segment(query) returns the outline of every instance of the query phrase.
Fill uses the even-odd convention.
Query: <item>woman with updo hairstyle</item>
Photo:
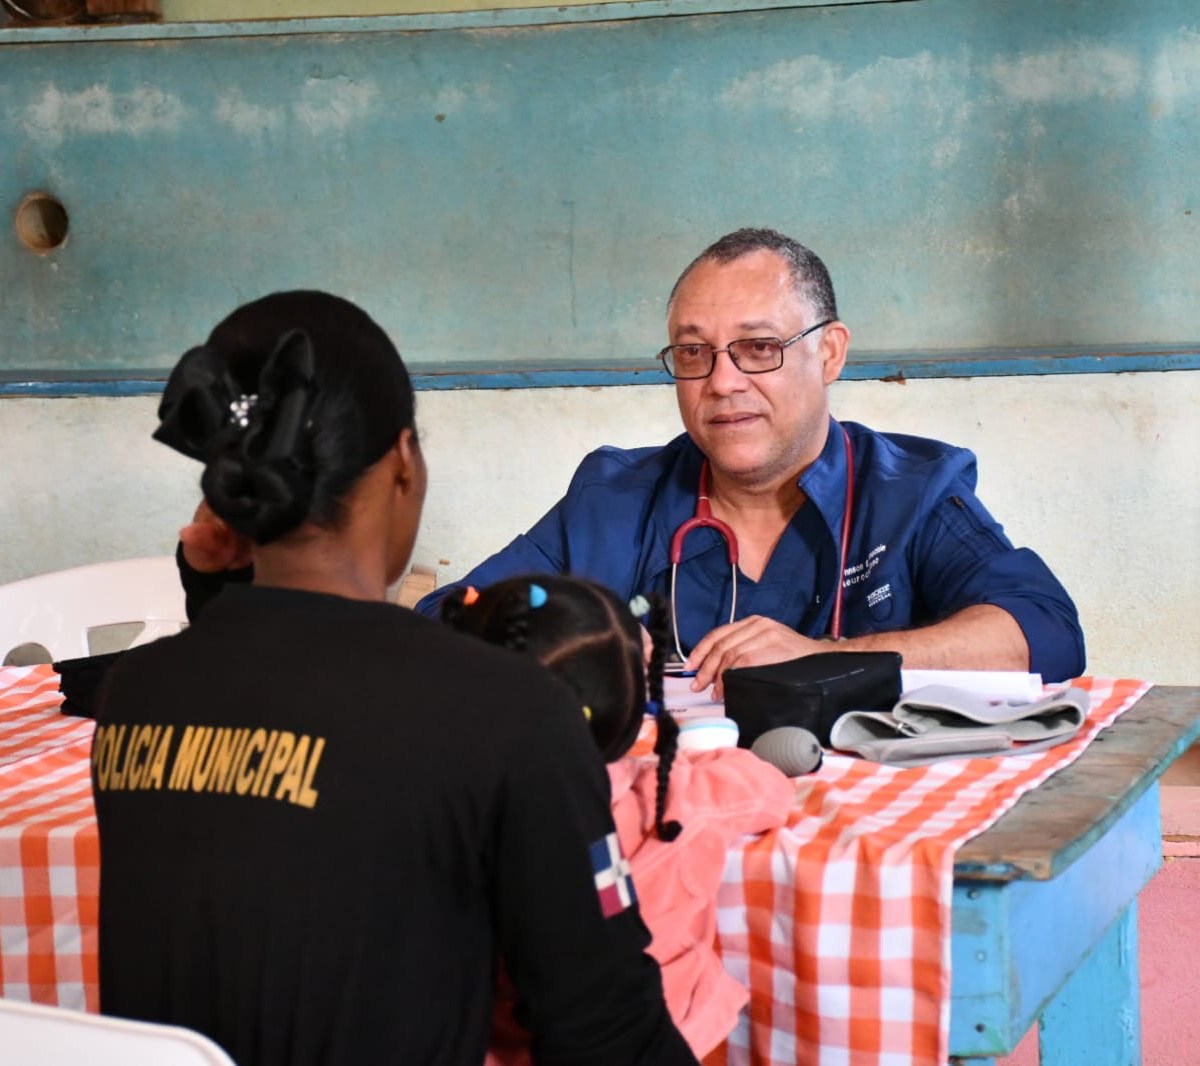
[[[458,587],[442,602],[442,620],[454,628],[536,659],[575,693],[574,714],[587,722],[595,744],[609,765],[613,814],[621,851],[628,857],[641,910],[653,936],[649,951],[662,968],[667,1004],[675,1023],[698,1058],[707,1056],[728,1037],[749,997],[748,990],[723,969],[716,944],[716,899],[728,846],[745,834],[763,832],[784,825],[794,798],[794,788],[782,773],[743,748],[701,752],[678,752],[679,725],[665,708],[663,670],[670,638],[667,607],[659,598],[624,604],[611,590],[578,576],[534,574],[503,580],[484,588]],[[530,1061],[531,1034],[524,1032],[508,1003],[508,987],[502,978],[488,1057],[488,1066],[519,1066]],[[654,736],[652,751],[631,755],[643,729]],[[652,638],[649,656],[644,650],[640,620]]]
[[[240,307],[176,364],[163,394],[155,438],[202,464],[203,505],[190,534],[212,554],[252,565],[252,582],[227,584],[182,633],[123,653],[104,677],[91,765],[100,841],[100,1006],[103,1013],[191,1027],[219,1042],[240,1066],[356,1066],[361,1063],[479,1064],[486,1053],[497,958],[512,977],[519,1016],[534,1035],[533,1061],[561,1063],[695,1063],[664,1005],[661,979],[636,902],[599,889],[623,878],[605,773],[573,694],[538,666],[387,602],[386,593],[406,567],[418,529],[426,482],[408,373],[386,333],[354,303],[320,292],[281,292]]]
[[[237,311],[216,327],[205,345],[188,353],[176,368],[160,409],[161,425],[153,437],[206,464],[200,486],[212,511],[258,546],[268,545],[307,521],[328,529],[343,519],[344,498],[352,485],[404,432],[418,460],[413,393],[405,366],[383,329],[348,302],[327,294],[298,292],[272,295]],[[317,308],[327,313],[305,314],[305,329],[290,326],[304,310]],[[338,359],[317,359],[317,352],[338,351]]]

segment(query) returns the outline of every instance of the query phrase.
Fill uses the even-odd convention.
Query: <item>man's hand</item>
[[[212,512],[206,501],[202,501],[195,512],[192,522],[182,528],[179,535],[183,548],[184,560],[196,571],[206,573],[242,568],[251,564],[251,543],[248,538],[232,529],[226,522]]]
[[[1029,646],[1019,625],[1010,613],[995,605],[981,604],[966,607],[948,618],[926,627],[861,635],[833,643],[807,638],[779,623],[757,615],[712,630],[692,649],[687,668],[697,670],[692,686],[696,692],[713,683],[715,699],[723,699],[722,672],[732,667],[761,665],[793,659],[823,651],[899,651],[907,669],[1029,670]]]
[[[695,691],[701,691],[712,683],[714,699],[723,699],[722,673],[728,668],[761,665],[790,660],[830,648],[827,643],[808,638],[782,624],[762,616],[755,615],[711,630],[695,647],[687,659],[688,668],[697,671],[691,687]]]

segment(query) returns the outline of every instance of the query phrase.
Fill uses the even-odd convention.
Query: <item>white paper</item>
[[[991,699],[1017,703],[1034,702],[1044,695],[1041,675],[1015,671],[931,670],[909,670],[901,669],[902,694],[929,685],[945,685]]]
[[[690,687],[694,679],[690,677],[666,676],[664,680],[664,700],[667,710],[678,717],[701,717],[724,716],[725,710],[723,702],[714,701],[711,686],[699,692],[693,692]]]

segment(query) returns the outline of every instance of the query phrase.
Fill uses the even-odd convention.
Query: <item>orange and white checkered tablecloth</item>
[[[93,721],[61,715],[57,676],[49,666],[0,669],[0,996],[79,1009],[98,1010],[98,925],[99,849],[89,771]]]
[[[1142,681],[1082,679],[1094,702],[1085,728],[1071,742],[1043,753],[1005,758],[952,760],[903,770],[830,754],[819,772],[797,781],[797,803],[785,828],[745,840],[730,852],[718,901],[718,946],[727,969],[751,989],[751,1003],[731,1037],[706,1063],[803,1064],[862,1066],[941,1066],[948,1056],[951,902],[954,849],[991,824],[1024,793],[1076,758],[1093,737],[1150,688]],[[88,766],[93,722],[61,715],[56,676],[49,667],[0,668],[0,996],[97,1009],[98,845]]]
[[[746,840],[729,854],[718,902],[718,938],[724,966],[751,990],[751,1003],[721,1053],[705,1061],[778,1066],[940,1066],[947,1061],[951,986],[950,943],[954,849],[995,822],[1023,794],[1075,759],[1099,731],[1110,724],[1151,686],[1143,681],[1085,678],[1076,683],[1089,690],[1093,704],[1084,728],[1072,741],[1042,753],[986,759],[956,759],[913,768],[887,767],[847,756],[827,755],[819,772],[798,780],[797,802],[785,828]]]

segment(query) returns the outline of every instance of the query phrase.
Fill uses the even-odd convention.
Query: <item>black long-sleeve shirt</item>
[[[498,955],[517,986],[521,1020],[535,1032],[534,1061],[567,1064],[694,1063],[666,1011],[657,966],[643,951],[650,939],[635,904],[616,910],[611,889],[601,901],[589,848],[613,833],[607,776],[573,695],[530,660],[450,631],[398,607],[301,592],[232,585],[182,634],[127,653],[110,671],[100,701],[92,767],[101,840],[100,993],[104,1013],[181,1024],[211,1035],[243,1066],[480,1063],[484,1055]]]

